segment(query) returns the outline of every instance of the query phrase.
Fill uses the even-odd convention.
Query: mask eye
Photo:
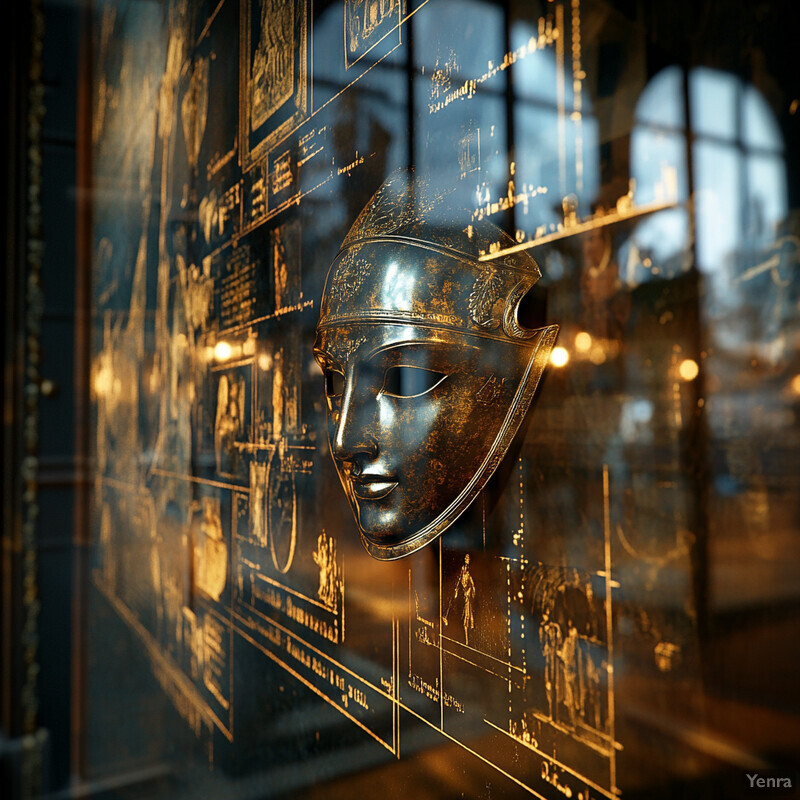
[[[325,391],[327,396],[332,398],[341,396],[344,390],[345,380],[344,376],[342,373],[329,369],[325,369],[324,373],[325,387]]]
[[[419,367],[403,366],[392,366],[386,372],[381,393],[385,395],[402,398],[418,397],[427,393],[437,386],[446,378],[447,374]]]

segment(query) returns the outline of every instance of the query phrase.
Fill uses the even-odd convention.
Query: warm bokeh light
[[[592,346],[589,352],[589,358],[592,363],[597,366],[598,366],[606,362],[606,353],[604,347],[596,343],[592,345]]]
[[[225,361],[231,358],[232,353],[232,349],[230,344],[224,341],[219,341],[214,348],[214,355],[217,361]]]
[[[550,359],[553,366],[559,368],[563,367],[569,362],[569,352],[563,347],[559,346],[554,348],[551,354]]]
[[[790,383],[790,388],[793,393],[800,396],[800,374],[794,376]]]
[[[679,366],[679,375],[682,380],[687,381],[691,381],[695,379],[699,372],[699,368],[697,362],[692,359],[684,359]]]
[[[105,396],[110,394],[112,387],[112,375],[110,371],[106,366],[97,371],[94,381],[94,387],[96,395],[101,396]]]
[[[577,351],[581,353],[588,353],[592,346],[592,337],[588,332],[582,331],[575,335],[575,346]]]

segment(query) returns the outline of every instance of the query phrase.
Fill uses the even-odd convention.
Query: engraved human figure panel
[[[238,476],[242,470],[242,458],[237,443],[244,440],[249,422],[249,406],[245,376],[242,371],[220,374],[217,391],[214,431],[214,447],[217,469],[221,475]]]
[[[240,8],[239,142],[244,170],[250,170],[262,156],[269,152],[272,146],[302,122],[310,108],[309,61],[312,48],[310,31],[309,4],[304,0],[281,2],[277,0],[240,0]]]
[[[345,59],[348,67],[368,53],[386,38],[393,38],[395,47],[400,40],[400,25],[405,5],[404,0],[344,0],[345,12]]]
[[[270,234],[271,256],[273,271],[275,306],[276,311],[296,306],[302,298],[301,281],[301,257],[300,250],[301,230],[298,220],[275,228]]]
[[[190,166],[195,169],[206,127],[208,114],[208,107],[209,59],[200,57],[194,64],[187,89],[181,102],[182,127]]]
[[[192,521],[193,547],[193,574],[194,586],[214,600],[219,600],[227,582],[228,562],[228,550],[223,534],[219,498],[203,497],[201,508]]]
[[[251,129],[256,129],[262,126],[277,109],[291,96],[294,86],[294,4],[275,0],[260,0],[260,27],[257,33],[258,39],[252,63],[250,83],[251,101]]]

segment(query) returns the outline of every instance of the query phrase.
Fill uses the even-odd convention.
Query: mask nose
[[[331,444],[332,452],[336,459],[352,463],[360,469],[364,462],[376,458],[378,454],[375,432],[377,407],[376,396],[365,387],[359,387],[354,370],[350,370],[347,375],[338,417],[335,421],[335,429]]]

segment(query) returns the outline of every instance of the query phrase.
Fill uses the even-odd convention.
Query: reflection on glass
[[[232,785],[288,796],[350,798],[379,783],[388,795],[637,798],[662,790],[702,798],[711,782],[748,764],[794,759],[795,690],[788,676],[797,621],[798,435],[800,401],[796,112],[793,49],[774,45],[784,23],[773,2],[709,4],[695,18],[663,4],[551,0],[529,3],[355,0],[329,3],[173,0],[161,10],[110,1],[98,9],[93,161],[98,191],[93,228],[96,571],[92,572],[87,761],[98,775],[168,760],[176,767],[176,796],[228,796]],[[386,177],[409,164],[430,176],[433,200],[422,200],[429,230],[415,230],[402,202],[380,215],[381,235],[359,228]],[[130,724],[131,706],[147,710],[139,739]],[[175,753],[189,731],[203,757]],[[424,549],[415,534],[447,529]],[[512,339],[559,327],[558,338]],[[453,219],[439,205],[445,194],[460,211]],[[427,749],[448,740],[460,752]]]

